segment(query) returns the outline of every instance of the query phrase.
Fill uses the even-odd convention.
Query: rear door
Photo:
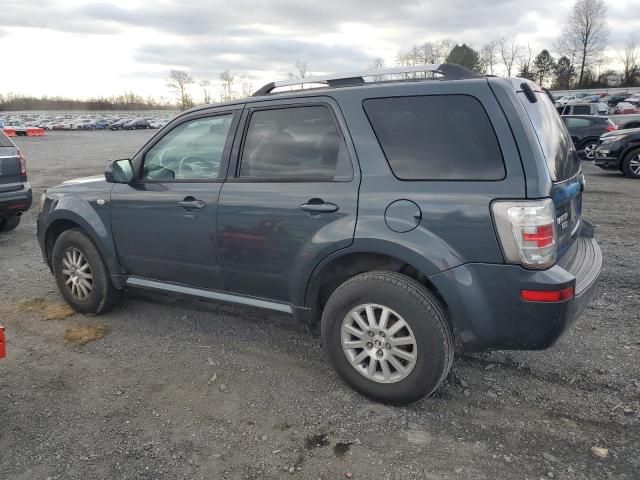
[[[293,292],[306,280],[317,263],[331,253],[352,244],[356,222],[359,176],[353,162],[353,151],[344,133],[345,129],[336,104],[330,98],[310,98],[256,103],[246,110],[243,135],[238,135],[234,153],[236,163],[232,163],[227,180],[222,188],[218,209],[217,235],[220,271],[226,288],[230,292],[292,303],[302,302]]]
[[[0,193],[19,190],[23,188],[22,182],[26,181],[26,172],[24,171],[19,150],[13,144],[1,130],[0,133]]]

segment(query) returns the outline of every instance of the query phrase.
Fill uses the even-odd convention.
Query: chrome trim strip
[[[127,278],[125,284],[129,286],[182,294],[219,301],[249,306],[287,313],[292,313],[292,309],[290,305],[282,303],[269,301],[256,298],[196,288],[165,282],[131,276]]]

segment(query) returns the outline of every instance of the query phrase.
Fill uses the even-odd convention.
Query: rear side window
[[[590,114],[591,110],[590,106],[586,105],[574,105],[573,108],[573,114],[579,115]]]
[[[322,105],[315,105],[254,111],[251,116],[246,135],[240,165],[240,177],[251,179],[261,179],[289,181],[295,180],[306,181],[348,181],[353,177],[353,170],[345,141],[329,108]]]
[[[590,122],[588,119],[580,118],[565,117],[564,120],[568,128],[583,128],[588,127],[590,126]]]
[[[13,147],[13,145],[12,143],[6,135],[0,130],[0,147]]]
[[[402,180],[499,180],[505,178],[505,167],[498,140],[485,110],[476,98],[465,95],[436,95],[369,99],[364,101],[364,108],[382,149],[395,176]]]

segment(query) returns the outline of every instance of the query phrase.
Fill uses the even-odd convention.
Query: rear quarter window
[[[466,95],[433,95],[429,96],[396,97],[369,99],[363,102],[364,109],[394,175],[401,180],[474,180],[495,181],[505,178],[505,168],[502,153],[495,132],[488,116],[482,105],[476,98]]]
[[[534,129],[547,164],[553,182],[559,182],[572,177],[580,170],[579,160],[572,147],[572,142],[568,131],[545,93],[535,91],[537,101],[533,103],[529,101],[523,92],[518,92],[518,97],[525,110]]]

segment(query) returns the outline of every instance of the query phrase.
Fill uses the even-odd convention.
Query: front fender
[[[112,237],[109,210],[109,202],[105,202],[102,206],[97,204],[97,199],[88,200],[74,195],[65,195],[52,201],[48,209],[42,212],[38,220],[38,239],[45,258],[49,261],[46,254],[47,237],[56,223],[62,221],[76,223],[90,237],[98,249],[111,275],[120,275],[124,273],[119,263]]]

